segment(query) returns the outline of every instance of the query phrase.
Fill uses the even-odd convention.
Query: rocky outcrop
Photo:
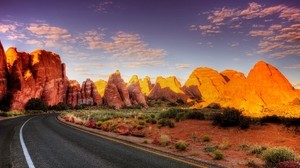
[[[97,90],[101,97],[105,96],[104,95],[105,90],[107,83],[107,82],[103,80],[99,80],[95,82],[94,81],[95,87],[96,85]]]
[[[29,54],[22,52],[17,52],[16,48],[9,48],[6,53],[6,58],[8,73],[8,88],[9,92],[12,96],[12,100],[11,109],[23,109],[25,105],[30,98],[40,98],[46,102],[50,106],[55,105],[60,102],[65,102],[66,98],[67,80],[68,80],[65,74],[65,65],[61,61],[59,55],[47,51],[41,50],[37,50]]]
[[[104,102],[102,102],[102,98],[98,92],[96,87],[93,81],[88,78],[87,80],[83,82],[81,88],[80,85],[76,80],[70,80],[69,83],[67,93],[67,104],[69,104],[73,106],[73,107],[77,105],[100,105]]]
[[[75,80],[69,80],[67,91],[67,104],[68,104],[74,107],[75,106],[79,104],[78,101],[78,100],[83,98],[81,96],[81,91],[80,84]]]
[[[145,78],[141,80],[140,78],[139,82],[141,89],[142,93],[146,96],[147,96],[149,95],[151,90],[153,87],[151,83],[150,77],[148,76],[145,77]]]
[[[128,85],[127,87],[129,94],[131,102],[134,105],[140,105],[144,107],[148,107],[148,105],[147,105],[145,97],[141,90],[140,84],[140,80],[139,80],[137,75],[133,75],[131,79],[127,85]]]
[[[0,40],[0,101],[3,98],[6,92],[7,88],[7,75],[6,58],[5,53],[1,42]]]
[[[295,99],[300,97],[297,93],[294,88],[285,77],[278,69],[271,65],[265,62],[261,61],[256,63],[249,73],[247,80],[247,84],[245,89],[247,89],[247,93],[241,106],[246,109],[254,109],[251,111],[257,111],[264,107],[276,106],[281,105],[287,105]]]
[[[166,100],[170,102],[175,102],[179,100],[180,100],[183,102],[187,102],[187,97],[181,87],[181,85],[179,81],[177,80],[175,76],[173,76],[166,78],[159,76],[158,78],[157,76],[156,82],[149,95],[148,96],[149,99],[155,100],[157,99]]]
[[[93,81],[88,78],[87,80],[82,83],[81,90],[82,100],[82,104],[91,105],[101,105],[102,103],[102,99],[99,93],[98,92],[96,87]]]
[[[189,77],[185,84],[183,88],[187,95],[193,98],[197,99],[201,99],[208,102],[213,101],[217,98],[218,98],[220,94],[224,88],[226,81],[218,72],[210,68],[196,68]]]
[[[117,70],[115,73],[110,75],[107,85],[105,89],[104,96],[104,100],[106,104],[117,109],[119,109],[126,106],[126,107],[130,107],[132,105],[129,97],[129,93],[125,83],[121,76],[120,72]]]

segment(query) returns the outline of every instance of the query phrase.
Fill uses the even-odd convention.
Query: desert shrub
[[[181,140],[178,141],[174,144],[176,148],[176,149],[181,150],[181,151],[186,150],[187,146],[187,143],[185,141]]]
[[[156,124],[157,122],[158,121],[154,118],[147,118],[146,121],[147,123]]]
[[[266,166],[268,167],[272,167],[276,166],[277,163],[285,161],[292,161],[297,159],[298,155],[292,150],[288,148],[284,147],[273,147],[275,148],[270,148],[266,150],[262,153],[262,157],[265,162]]]
[[[216,103],[210,103],[207,107],[207,108],[216,109],[221,109],[221,108],[220,104]]]
[[[205,118],[204,114],[200,112],[194,111],[189,111],[191,112],[186,112],[185,115],[185,119],[191,119],[200,120],[204,120]]]
[[[6,112],[10,110],[13,96],[10,94],[5,94],[4,96],[0,101],[0,109],[1,111],[5,111]]]
[[[175,102],[170,102],[169,101],[168,106],[175,107],[179,105]]]
[[[215,152],[214,150],[214,158],[215,160],[219,160],[223,159],[224,155],[220,150],[216,150]]]
[[[300,127],[300,118],[285,118],[283,122],[285,126],[289,127],[292,126]]]
[[[267,123],[273,123],[278,124],[282,123],[282,118],[278,116],[274,115],[270,116],[265,116],[261,118],[261,122],[262,124]]]
[[[222,139],[222,144],[221,142],[218,146],[218,149],[224,150],[229,148],[230,146],[231,148],[231,145],[228,140],[229,139]]]
[[[59,103],[53,106],[49,107],[49,110],[61,111],[68,110],[72,108],[71,106],[66,104],[62,102]]]
[[[243,129],[249,128],[251,121],[251,119],[240,114],[242,113],[238,110],[233,108],[225,108],[223,112],[224,113],[218,113],[214,114],[213,119],[212,125],[219,125],[222,127],[233,127],[238,126]]]
[[[145,121],[141,120],[138,121],[139,125],[143,125],[142,126],[146,124]]]
[[[165,135],[161,135],[159,138],[159,144],[162,146],[166,146],[171,144],[171,140],[170,136],[164,134]]]
[[[82,110],[86,108],[86,105],[80,104],[82,105],[77,105],[73,108],[76,110]]]
[[[217,150],[219,148],[216,146],[208,146],[204,148],[204,151],[207,152],[213,152]]]
[[[174,128],[175,126],[174,122],[171,121],[171,120],[163,118],[164,119],[160,119],[158,122],[158,126],[160,127],[169,126],[169,128]]]
[[[257,155],[263,154],[262,153],[269,148],[265,147],[267,146],[256,145],[252,146],[251,145],[249,152],[249,153]]]
[[[212,140],[211,139],[208,135],[206,135],[202,137],[202,141],[204,142],[208,142]]]
[[[28,110],[33,110],[46,111],[48,110],[48,106],[47,105],[42,99],[36,98],[31,98],[25,105],[25,109]]]

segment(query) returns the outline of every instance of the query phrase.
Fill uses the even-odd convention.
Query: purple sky
[[[214,0],[153,0],[149,1],[133,0],[74,0],[70,1],[56,0],[10,0],[6,2],[0,1],[0,38],[5,49],[11,46],[17,47],[19,51],[31,52],[36,49],[45,49],[57,53],[67,65],[67,74],[70,79],[75,79],[80,82],[88,77],[94,80],[102,79],[107,80],[108,75],[119,69],[126,82],[135,73],[141,78],[147,75],[152,77],[153,83],[156,76],[176,75],[182,83],[186,80],[194,68],[202,66],[210,67],[219,71],[227,69],[234,69],[242,72],[247,75],[252,66],[259,60],[264,60],[274,65],[295,85],[300,83],[300,0],[253,1],[239,0],[222,1]]]

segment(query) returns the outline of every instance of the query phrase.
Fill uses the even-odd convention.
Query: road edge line
[[[138,144],[133,143],[133,142],[120,139],[116,138],[117,137],[112,137],[99,133],[97,133],[93,131],[84,129],[78,126],[76,126],[70,123],[62,121],[61,117],[59,120],[59,115],[57,115],[56,118],[61,124],[71,128],[74,129],[78,130],[82,132],[102,138],[118,143],[135,148],[140,150],[167,158],[177,161],[185,163],[189,165],[190,165],[201,168],[215,167],[219,167],[222,168],[223,166],[216,164],[211,163],[204,161],[194,160],[190,158],[185,158],[182,156],[178,156],[171,153],[166,152],[156,149]],[[203,164],[205,165],[201,165],[201,162]],[[199,163],[200,161],[200,165]]]
[[[36,117],[37,116],[33,117],[32,117],[25,121],[21,127],[20,130],[19,134],[21,146],[23,151],[23,153],[25,157],[27,164],[29,168],[35,168],[34,164],[33,163],[27,148],[24,141],[23,136],[23,129],[27,122],[28,122],[32,119]]]

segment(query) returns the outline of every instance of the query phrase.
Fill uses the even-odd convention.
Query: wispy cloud
[[[140,61],[138,62],[127,62],[123,63],[123,66],[127,68],[133,68],[142,67],[149,66],[147,67],[151,66],[150,67],[158,66],[162,66],[164,65],[162,61],[146,61],[142,62],[144,61],[140,62]]]
[[[112,6],[113,5],[113,1],[109,0],[100,0],[100,2],[99,2],[95,5],[92,6],[96,12],[101,13],[108,13],[108,8]]]
[[[202,31],[202,35],[209,35],[209,31],[216,31],[215,35],[222,33],[222,29],[231,28],[238,28],[242,27],[244,23],[249,23],[249,20],[260,24],[253,24],[252,27],[247,27],[247,32],[243,34],[250,36],[254,38],[260,38],[257,53],[269,55],[272,58],[280,58],[288,56],[300,56],[300,9],[293,7],[289,7],[285,5],[265,6],[255,2],[251,2],[247,7],[243,9],[239,8],[226,8],[228,7],[219,8],[205,13],[203,14],[208,15],[207,19],[210,23],[203,25],[193,25],[189,28],[192,30]],[[273,19],[269,19],[268,15],[273,17]]]
[[[180,70],[190,68],[190,65],[188,64],[175,64],[175,69]]]
[[[294,65],[285,67],[283,68],[290,69],[300,69],[300,64],[296,64],[298,65]]]
[[[121,31],[112,36],[110,41],[105,41],[105,34],[101,32],[99,32],[95,30],[91,30],[91,31],[86,32],[82,38],[86,45],[87,45],[88,49],[93,49],[91,50],[99,49],[112,54],[112,57],[115,58],[136,61],[147,61],[157,59],[161,59],[165,57],[166,55],[166,51],[162,49],[155,49],[149,48],[147,44],[142,40],[139,34],[135,34],[123,32]]]
[[[8,33],[6,32],[14,31],[16,28],[16,26],[11,24],[0,24],[0,33]]]

